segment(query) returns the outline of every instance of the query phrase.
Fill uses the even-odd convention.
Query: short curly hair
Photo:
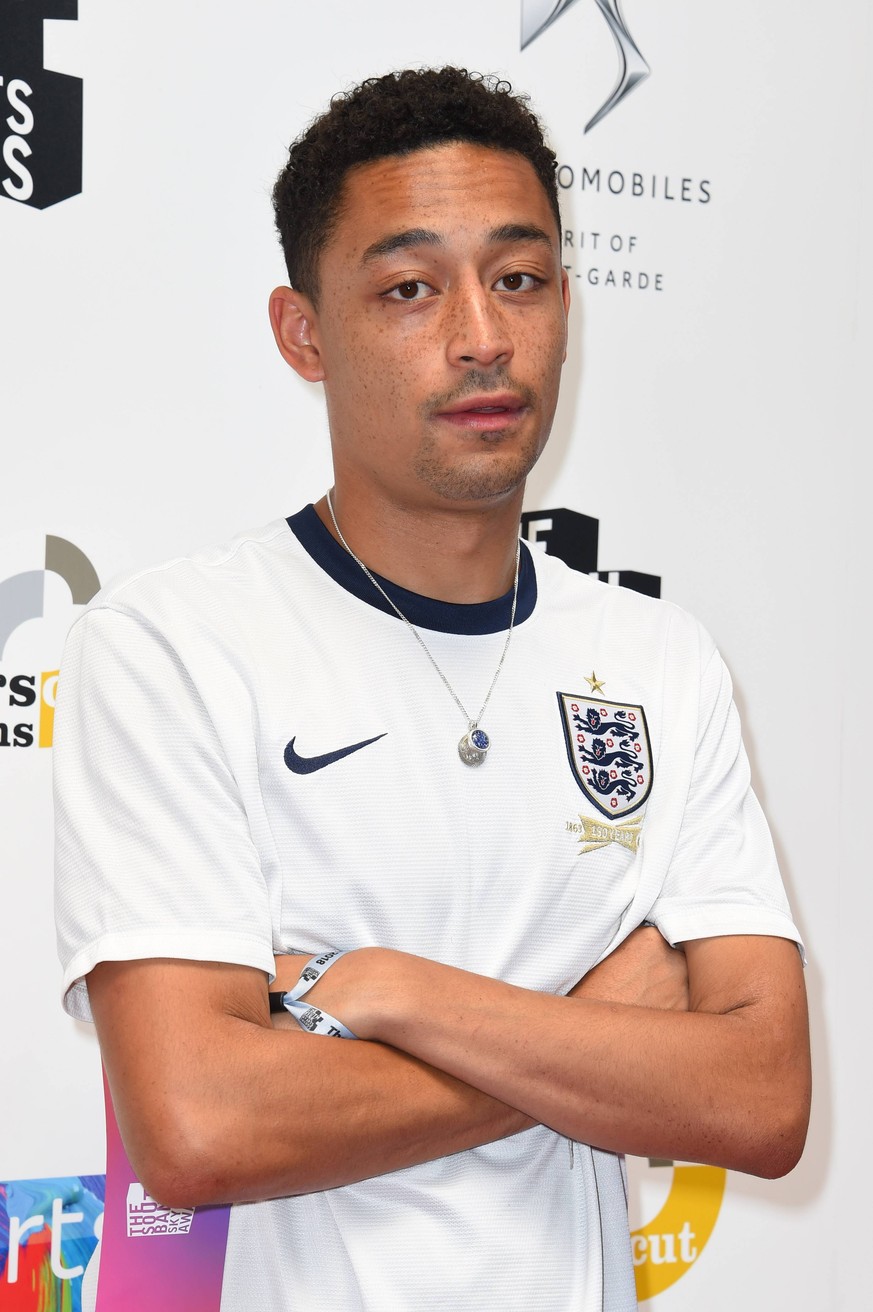
[[[543,129],[526,96],[513,93],[510,83],[493,75],[484,75],[449,66],[438,69],[409,69],[370,79],[332,99],[330,106],[291,146],[287,163],[272,190],[275,218],[291,284],[318,302],[318,261],[340,214],[344,180],[352,168],[384,157],[401,155],[441,143],[468,142],[517,153],[529,161],[542,184],[560,231],[561,225],[556,177],[557,157],[545,142]]]

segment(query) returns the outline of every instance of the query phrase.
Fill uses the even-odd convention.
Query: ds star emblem
[[[629,815],[642,807],[648,798],[653,780],[651,750],[645,714],[642,706],[599,700],[589,695],[559,693],[557,693],[569,762],[579,786],[587,798],[601,814],[611,817]]]

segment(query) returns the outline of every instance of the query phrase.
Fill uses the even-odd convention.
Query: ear
[[[311,382],[323,381],[325,375],[320,351],[313,341],[313,329],[315,325],[315,311],[310,298],[303,293],[289,287],[279,287],[272,292],[269,303],[270,321],[278,348],[285,361],[304,379]]]

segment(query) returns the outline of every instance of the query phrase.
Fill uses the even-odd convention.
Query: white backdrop
[[[101,579],[297,509],[329,485],[322,399],[285,369],[268,334],[266,295],[285,276],[267,197],[287,144],[337,89],[392,67],[450,62],[504,74],[534,97],[560,157],[574,336],[554,437],[528,488],[527,509],[568,506],[600,520],[600,567],[660,574],[663,595],[695,612],[716,636],[733,673],[755,774],[808,950],[817,1091],[809,1149],[792,1177],[772,1184],[732,1175],[705,1251],[706,1208],[679,1168],[633,1164],[636,1225],[647,1226],[669,1194],[674,1238],[637,1247],[648,1280],[674,1282],[647,1305],[664,1312],[859,1309],[867,1300],[863,1208],[870,1191],[869,1052],[864,969],[871,901],[863,828],[864,710],[851,704],[869,619],[870,555],[861,502],[869,427],[863,365],[870,359],[873,264],[864,234],[871,230],[871,17],[865,0],[844,0],[837,15],[813,0],[741,0],[717,8],[684,0],[626,0],[621,10],[653,73],[587,135],[583,128],[611,91],[619,69],[616,47],[596,0],[560,5],[524,0],[527,15],[559,9],[555,23],[521,52],[522,0],[395,0],[189,4],[79,0],[78,21],[46,22],[46,65],[84,80],[83,194],[41,210],[0,195],[2,461],[0,478],[0,648],[0,932],[5,1056],[0,1092],[0,1182],[101,1174],[104,1161],[99,1065],[93,1036],[60,1013],[51,913],[50,747],[39,747],[39,707],[19,704],[56,668],[76,603],[61,570],[45,572],[42,602],[27,618],[4,581],[45,570],[47,536],[84,551]],[[0,1309],[29,1307],[8,1263],[0,1272]],[[16,77],[16,42],[0,27],[0,78]],[[34,724],[33,746],[13,746],[18,724]],[[0,138],[11,129],[0,90]]]

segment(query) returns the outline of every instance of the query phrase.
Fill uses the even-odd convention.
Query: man
[[[63,671],[57,739],[59,922],[68,1010],[95,1019],[126,1148],[148,1191],[170,1205],[274,1199],[233,1210],[222,1303],[225,1312],[308,1307],[626,1309],[635,1307],[621,1151],[709,1162],[770,1176],[790,1170],[803,1146],[810,1071],[800,957],[763,819],[751,793],[727,676],[707,636],[678,609],[595,583],[517,545],[524,481],[548,439],[565,351],[569,293],[561,262],[555,162],[530,111],[505,85],[446,69],[388,75],[337,99],[292,148],[274,197],[291,283],[270,298],[279,351],[302,378],[325,385],[335,474],[332,497],[227,546],[144,573],[105,592],[73,629]],[[271,1027],[268,990],[276,953],[279,986],[289,990],[311,956],[304,1023],[357,1039],[332,1043],[299,1027]],[[579,817],[599,841],[583,846],[567,822]]]

